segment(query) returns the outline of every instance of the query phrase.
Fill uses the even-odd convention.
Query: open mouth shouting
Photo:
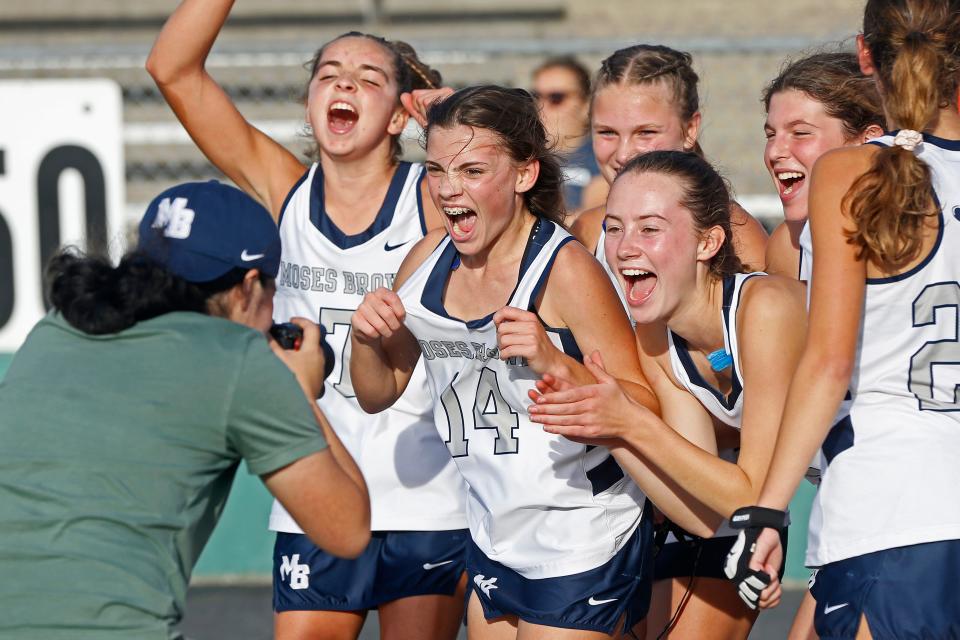
[[[806,177],[804,173],[796,171],[775,171],[775,175],[777,182],[778,189],[781,200],[789,199],[798,192],[805,181]]]
[[[468,239],[475,227],[477,219],[477,215],[475,211],[466,207],[458,206],[451,206],[442,208],[450,223],[450,233],[451,239],[458,242],[462,242]]]
[[[627,302],[632,306],[637,306],[642,304],[648,300],[656,287],[658,280],[657,275],[647,270],[636,268],[623,268],[619,270],[623,279]]]
[[[334,101],[329,107],[327,113],[327,118],[328,128],[332,133],[342,135],[350,132],[357,123],[359,116],[358,112],[354,106],[344,101]]]

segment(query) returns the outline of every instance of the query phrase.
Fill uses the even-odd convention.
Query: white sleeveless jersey
[[[722,315],[722,324],[725,350],[733,357],[731,392],[725,396],[705,381],[695,365],[688,351],[686,341],[680,336],[668,330],[668,337],[670,360],[675,377],[703,406],[709,413],[722,422],[737,429],[741,427],[743,399],[742,377],[736,321],[743,286],[750,278],[767,275],[760,272],[745,274],[738,274],[726,277],[723,282]]]
[[[820,523],[819,540],[807,553],[807,565],[817,566],[889,548],[960,538],[960,501],[956,498],[960,480],[960,305],[960,143],[927,136],[914,152],[931,167],[934,189],[941,208],[939,236],[931,252],[919,265],[898,276],[866,281],[863,319],[851,385],[852,403],[848,420],[841,420],[827,435],[822,450],[828,463],[811,514]],[[887,135],[872,142],[890,146],[893,137]]]
[[[403,162],[398,166],[376,219],[365,232],[349,236],[340,231],[325,213],[322,170],[315,163],[290,193],[282,209],[279,229],[282,243],[282,259],[274,305],[274,319],[280,323],[298,315],[320,322],[328,332],[327,338],[337,357],[319,406],[362,471],[370,491],[373,530],[445,530],[466,528],[465,503],[466,489],[433,425],[432,405],[422,366],[416,369],[405,393],[392,408],[373,416],[362,411],[355,397],[349,371],[351,317],[366,293],[382,286],[391,288],[401,261],[425,232],[420,195],[423,166]],[[276,500],[270,516],[270,528],[280,532],[303,532]]]
[[[449,238],[444,238],[434,252],[398,291],[406,310],[406,324],[420,344],[433,397],[437,427],[468,485],[467,516],[473,540],[488,557],[531,579],[575,574],[604,564],[624,545],[640,521],[644,496],[635,483],[625,475],[606,447],[588,447],[546,432],[527,417],[528,393],[539,376],[520,359],[501,360],[498,356],[496,327],[491,316],[467,322],[448,316],[443,306],[442,294],[452,269],[459,264],[459,255]],[[541,220],[534,228],[523,258],[518,282],[508,305],[530,310],[560,248],[572,237],[552,222]],[[569,329],[547,329],[548,335],[556,347],[578,359],[582,356]]]

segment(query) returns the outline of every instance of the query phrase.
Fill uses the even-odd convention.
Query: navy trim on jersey
[[[624,478],[624,472],[611,453],[608,457],[591,469],[587,470],[585,474],[587,478],[591,483],[593,495],[595,496],[609,489],[615,484]]]
[[[284,212],[285,212],[290,201],[299,188],[305,181],[309,175],[310,170],[308,168],[288,192],[282,205],[277,222],[278,229],[282,223]]]
[[[533,311],[533,304],[545,283],[553,267],[553,265],[560,250],[569,242],[575,239],[572,235],[560,241],[554,252],[533,288],[530,297],[530,310]],[[537,253],[552,235],[554,227],[550,226],[550,234],[543,238]],[[535,253],[530,259],[531,263],[536,254]]]
[[[443,304],[443,292],[451,272],[459,266],[460,258],[453,241],[448,237],[448,242],[434,266],[426,281],[421,299],[423,306],[439,316],[464,323],[470,329],[478,329],[489,323],[495,311],[481,318],[466,321],[449,315]],[[512,300],[526,272],[556,228],[554,224],[542,224],[539,219],[533,226],[524,251],[516,284],[505,305]]]
[[[427,235],[428,231],[425,216],[422,194],[422,186],[426,176],[426,172],[425,169],[421,169],[421,173],[416,183],[416,197],[421,230],[424,236]]]
[[[832,462],[835,457],[844,451],[854,446],[854,431],[851,418],[847,415],[836,423],[829,431],[822,445],[822,451],[826,460],[828,465]]]
[[[914,275],[920,271],[931,261],[938,251],[944,234],[945,220],[943,213],[941,204],[935,192],[933,195],[939,218],[939,226],[937,236],[935,243],[926,257],[919,263],[904,273],[884,278],[866,278],[866,284],[873,285],[888,284],[906,279]]]
[[[411,167],[410,162],[400,162],[395,170],[383,202],[372,224],[366,230],[354,235],[346,235],[332,222],[326,213],[324,203],[323,174],[318,164],[310,189],[310,219],[314,226],[329,240],[341,249],[348,249],[362,245],[389,227],[392,221],[395,209]]]
[[[583,362],[584,356],[578,345],[572,332],[569,328],[556,328],[548,326],[541,319],[541,323],[547,332],[556,334],[560,340],[563,352],[567,355],[581,363]]]
[[[928,143],[939,148],[950,151],[960,151],[960,140],[955,140],[939,137],[929,133],[921,132],[924,143]],[[885,135],[895,137],[900,131],[899,129],[884,133]],[[871,140],[867,143],[888,146],[878,141]]]
[[[686,339],[671,331],[677,355],[691,383],[710,392],[727,411],[734,409],[742,390],[742,385],[738,375],[736,366],[732,366],[731,373],[731,389],[729,395],[725,396],[718,390],[707,382],[698,370],[689,353]],[[723,281],[723,304],[722,308],[724,327],[724,333],[726,334],[730,326],[730,309],[735,289],[735,276],[726,276]],[[753,275],[744,280],[742,287]],[[731,330],[736,331],[735,323]]]

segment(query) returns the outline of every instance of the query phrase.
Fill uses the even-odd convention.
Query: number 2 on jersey
[[[481,371],[476,390],[473,409],[474,429],[495,429],[497,432],[494,449],[494,455],[513,454],[519,453],[519,442],[515,434],[519,426],[519,415],[512,410],[500,391],[495,370],[484,367]],[[469,454],[469,440],[466,433],[464,413],[456,388],[458,373],[441,396],[440,400],[447,417],[450,433],[446,443],[453,457],[463,457]]]
[[[956,282],[943,282],[927,285],[913,303],[913,327],[919,327],[937,324],[937,311],[952,307],[954,323],[952,337],[927,342],[911,356],[909,383],[909,389],[918,398],[920,410],[933,411],[960,411],[960,399],[958,399],[958,386],[953,386],[952,400],[935,397],[934,388],[933,371],[935,365],[960,365],[960,284]]]

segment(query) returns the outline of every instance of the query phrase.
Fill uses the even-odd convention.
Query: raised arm
[[[161,31],[147,60],[146,68],[187,132],[210,161],[242,189],[262,203],[277,220],[286,195],[305,170],[302,164],[285,148],[252,126],[239,112],[227,94],[206,71],[205,64],[209,52],[233,5],[233,0],[184,0],[173,13]]]

